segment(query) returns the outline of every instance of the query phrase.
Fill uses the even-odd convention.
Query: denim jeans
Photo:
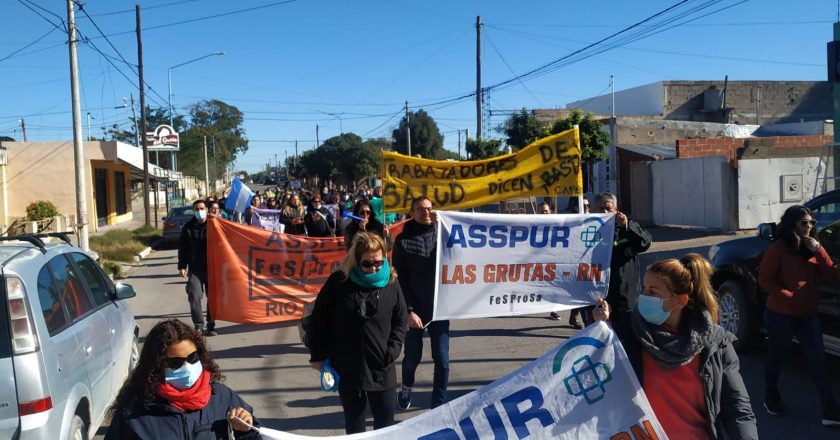
[[[446,394],[448,384],[449,368],[449,321],[434,321],[428,327],[434,364],[433,387],[431,399],[431,409],[447,403]],[[422,358],[423,340],[424,329],[410,328],[406,335],[404,345],[405,349],[402,365],[402,384],[407,387],[413,387],[415,380],[415,372]]]
[[[203,301],[207,288],[207,275],[190,271],[188,274],[188,278],[186,286],[186,290],[190,306],[190,311],[193,324],[196,328],[205,329],[205,320],[203,314]],[[212,317],[208,298],[206,316],[207,329],[212,329],[216,326]]]
[[[831,390],[831,385],[827,371],[820,321],[816,314],[805,318],[799,318],[778,313],[765,308],[764,315],[764,324],[768,335],[767,348],[768,352],[765,367],[765,378],[766,390],[769,394],[778,392],[778,384],[781,368],[788,346],[795,334],[810,365],[813,380],[819,393],[823,410],[831,409],[836,406]]]

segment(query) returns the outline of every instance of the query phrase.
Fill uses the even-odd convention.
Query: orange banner
[[[207,224],[208,296],[213,318],[229,322],[257,324],[299,320],[302,314],[304,304],[313,301],[331,273],[338,270],[341,261],[346,254],[343,237],[329,238],[316,238],[278,233],[251,226],[210,217]],[[393,239],[401,232],[405,221],[386,228]]]

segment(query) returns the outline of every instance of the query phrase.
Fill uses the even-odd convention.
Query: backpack
[[[314,300],[304,305],[301,319],[298,325],[298,328],[301,341],[307,349],[312,350],[311,332],[314,325],[314,318],[312,314],[315,302]]]

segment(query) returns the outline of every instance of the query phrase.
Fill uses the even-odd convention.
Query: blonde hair
[[[370,252],[381,251],[384,259],[388,259],[388,252],[386,243],[379,235],[365,232],[359,232],[354,237],[350,247],[344,258],[341,262],[340,269],[347,278],[352,270],[358,265],[363,255]],[[397,274],[392,264],[390,267],[390,278],[389,283],[393,283],[397,279]]]
[[[648,267],[647,271],[661,275],[663,280],[669,289],[678,294],[689,294],[689,308],[698,305],[710,313],[713,324],[717,324],[719,308],[717,299],[711,284],[710,279],[713,269],[710,263],[701,255],[692,252],[679,259],[669,259],[657,261]]]

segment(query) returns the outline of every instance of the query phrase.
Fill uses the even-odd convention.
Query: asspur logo
[[[610,368],[602,362],[593,363],[589,355],[584,355],[572,362],[571,374],[563,379],[567,394],[577,397],[583,397],[590,406],[604,398],[606,392],[605,384],[613,380]],[[552,369],[553,375],[563,370],[563,359],[572,349],[582,346],[592,346],[597,350],[605,347],[604,343],[598,339],[587,337],[580,337],[571,340],[558,351],[554,358]]]
[[[582,222],[581,227],[580,238],[586,248],[593,248],[599,245],[604,240],[600,232],[600,228],[605,225],[604,221],[598,217],[589,217]]]

